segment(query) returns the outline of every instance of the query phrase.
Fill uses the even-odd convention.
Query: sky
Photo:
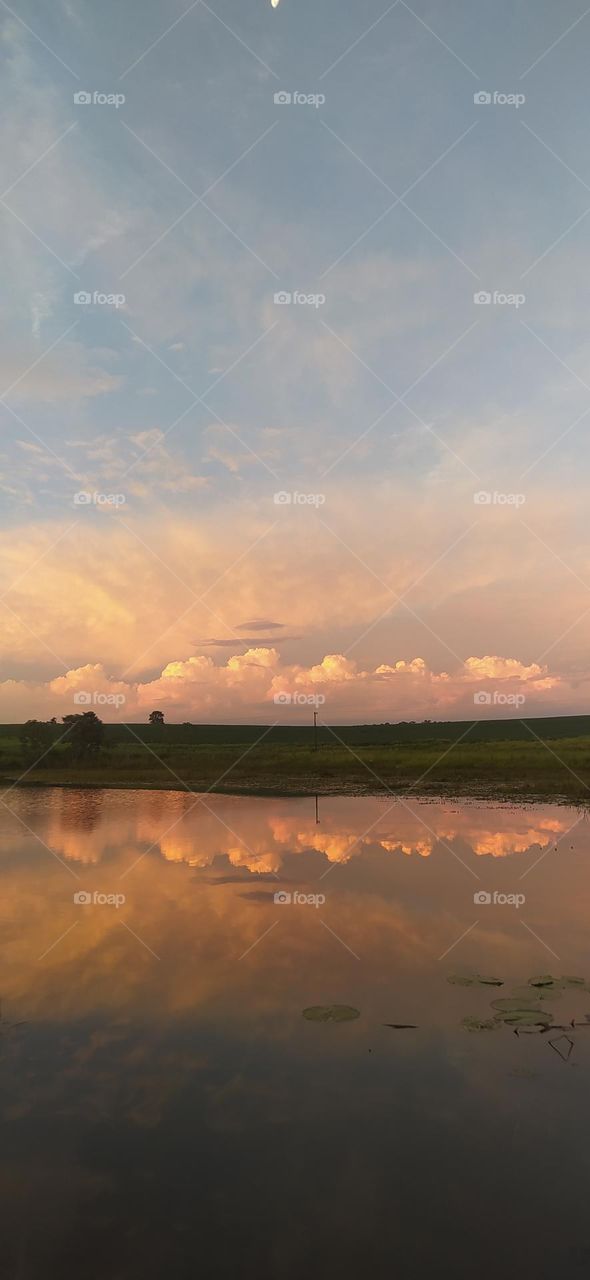
[[[279,0],[143,1],[87,0],[0,0],[2,292],[0,298],[0,721],[14,722],[92,707],[106,720],[143,720],[157,707],[172,721],[308,722],[315,708],[330,723],[590,713],[590,565],[586,533],[590,391],[588,300],[590,169],[587,88],[590,18],[582,0],[498,0],[493,5],[469,0]]]

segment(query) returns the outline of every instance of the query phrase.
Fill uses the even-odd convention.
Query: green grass
[[[449,740],[408,743],[342,746],[333,740],[316,751],[308,744],[268,741],[249,749],[247,743],[215,742],[196,744],[174,742],[166,729],[163,740],[146,745],[129,736],[106,747],[94,763],[86,765],[72,762],[68,746],[58,745],[45,760],[27,773],[24,783],[98,786],[159,787],[178,789],[288,793],[369,792],[376,793],[415,787],[420,793],[491,794],[542,798],[561,797],[583,801],[590,796],[590,736],[551,739],[549,747],[529,736],[524,740],[484,741],[465,740],[455,745]],[[13,732],[3,736],[0,728],[0,775],[4,781],[15,782],[29,765]]]

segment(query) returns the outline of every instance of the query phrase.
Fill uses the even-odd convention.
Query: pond
[[[294,1280],[304,1276],[490,1276],[515,1273],[590,1275],[588,1100],[590,1080],[590,826],[584,811],[548,804],[515,805],[383,798],[266,799],[142,791],[19,788],[0,794],[1,1018],[0,1022],[2,1274],[18,1280],[129,1280],[206,1275]]]

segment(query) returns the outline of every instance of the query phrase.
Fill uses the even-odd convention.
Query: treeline
[[[115,745],[112,741],[105,745],[105,732],[107,728],[93,710],[81,713],[74,713],[64,716],[60,725],[55,717],[48,721],[31,719],[26,722],[19,734],[23,759],[28,768],[34,764],[41,768],[52,768],[58,763],[64,764],[64,756],[73,763],[87,765],[109,756]],[[150,741],[162,742],[165,732],[164,714],[158,710],[150,713],[149,724]]]
[[[99,757],[104,737],[104,724],[93,711],[79,714],[71,714],[64,717],[61,727],[55,718],[47,722],[31,719],[24,725],[21,736],[23,758],[27,765],[38,763],[39,767],[55,765],[57,755],[62,759],[65,752],[73,762],[90,762]]]
[[[567,716],[524,718],[502,718],[457,722],[428,721],[351,725],[335,725],[332,729],[320,723],[317,736],[319,746],[338,746],[338,740],[352,747],[373,746],[448,744],[465,739],[469,742],[533,741],[537,738],[547,741],[590,737],[590,716]],[[263,738],[265,746],[308,747],[314,740],[313,724],[244,724],[240,725],[185,723],[164,724],[163,712],[150,714],[148,723],[107,723],[103,725],[102,750],[142,743],[155,747],[159,742],[171,747],[230,746],[248,748]],[[30,725],[40,723],[31,720],[27,725],[0,725],[0,748],[2,739],[22,740]],[[57,741],[63,731],[62,724],[50,720],[45,742]]]

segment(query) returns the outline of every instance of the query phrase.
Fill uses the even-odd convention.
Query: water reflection
[[[568,808],[423,803],[415,799],[391,805],[371,798],[323,800],[320,825],[316,824],[314,800],[259,800],[153,792],[96,792],[36,789],[11,792],[2,813],[2,899],[12,963],[5,982],[6,992],[37,1005],[52,996],[61,1008],[83,1009],[92,991],[101,1002],[147,1001],[142,979],[150,971],[150,996],[172,1008],[189,1007],[222,991],[239,1003],[255,972],[265,971],[264,992],[249,992],[249,1008],[284,1000],[288,974],[319,966],[332,983],[353,957],[375,970],[374,983],[393,963],[409,976],[436,965],[445,951],[470,964],[483,948],[515,963],[524,952],[537,970],[558,947],[560,931],[567,926],[567,954],[583,945],[588,890],[581,857],[590,839],[585,817]],[[82,968],[85,982],[63,983],[63,972],[72,964]],[[525,899],[519,911],[508,903],[516,897]],[[484,905],[488,893],[497,894],[497,904]],[[152,972],[154,955],[163,962]],[[85,895],[99,896],[86,905]],[[484,904],[473,902],[483,892]]]
[[[71,791],[65,788],[11,792],[8,801],[13,812],[67,860],[98,864],[111,848],[120,849],[123,843],[143,851],[155,849],[168,861],[185,862],[192,867],[206,867],[224,855],[233,866],[245,866],[252,872],[279,871],[286,855],[315,849],[330,861],[343,863],[371,848],[429,857],[440,842],[474,854],[501,857],[534,849],[544,852],[576,822],[576,812],[566,807],[431,803],[411,798],[323,798],[320,818],[318,799],[267,799],[192,795],[182,792]],[[18,838],[18,821],[11,826]],[[10,842],[8,830],[2,838]]]
[[[574,1034],[575,1053],[553,1051],[544,1035],[471,1034],[460,1027],[463,1019],[488,1020],[495,990],[450,984],[452,973],[498,974],[507,993],[536,973],[590,974],[587,927],[590,906],[589,829],[584,815],[569,808],[335,798],[316,800],[260,800],[167,793],[32,790],[10,791],[0,817],[2,1158],[6,1274],[34,1280],[56,1274],[81,1280],[193,1275],[210,1255],[214,1274],[287,1278],[328,1273],[420,1276],[446,1259],[458,1275],[492,1275],[527,1264],[541,1276],[564,1264],[575,1274],[585,1258],[585,1116],[590,1035]],[[306,1021],[304,1008],[345,1004],[361,1011],[359,1019],[343,1024]],[[554,1021],[563,1024],[590,1011],[590,994],[567,990]],[[487,1203],[502,1226],[480,1256],[481,1220]],[[537,1229],[543,1219],[561,1223],[550,1237]],[[498,902],[475,903],[474,895],[497,892]]]

